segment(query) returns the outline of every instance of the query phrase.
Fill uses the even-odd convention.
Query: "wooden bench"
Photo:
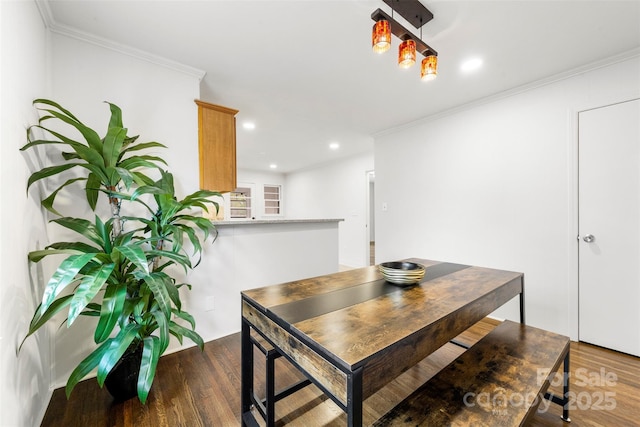
[[[311,383],[308,379],[302,380],[276,393],[275,388],[275,360],[282,355],[265,339],[252,328],[250,338],[253,345],[265,355],[265,398],[258,397],[253,388],[253,383],[251,389],[251,400],[255,408],[265,421],[267,427],[271,427],[275,426],[275,403],[304,387]]]
[[[543,397],[563,407],[563,419],[569,422],[568,404],[569,338],[540,329],[506,320],[377,421],[375,426],[510,426],[521,426],[534,414]],[[562,398],[546,393],[549,386],[549,373],[553,375],[564,360],[564,389]]]

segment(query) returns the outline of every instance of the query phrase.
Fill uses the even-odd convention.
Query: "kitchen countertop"
[[[318,223],[337,222],[344,221],[344,219],[336,218],[331,219],[269,219],[247,220],[235,220],[213,221],[214,226],[239,225],[269,224],[278,224],[301,223]]]

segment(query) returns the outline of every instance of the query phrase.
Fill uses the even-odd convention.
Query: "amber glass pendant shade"
[[[422,60],[421,69],[421,79],[425,81],[429,81],[435,79],[437,76],[437,56],[433,55],[429,55]]]
[[[385,20],[380,20],[375,23],[373,27],[372,34],[372,43],[373,51],[377,53],[383,53],[390,49],[391,43],[391,31],[389,22]]]
[[[398,65],[402,68],[408,68],[414,64],[416,60],[416,44],[414,40],[405,40],[400,44],[399,48]]]

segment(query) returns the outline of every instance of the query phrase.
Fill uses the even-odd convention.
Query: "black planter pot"
[[[105,379],[105,385],[107,389],[116,401],[124,401],[137,396],[137,381],[142,357],[143,345],[141,343],[135,347],[131,347],[127,350],[109,373]]]

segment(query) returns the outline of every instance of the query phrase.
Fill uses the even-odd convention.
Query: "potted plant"
[[[122,399],[136,396],[145,403],[154,378],[158,360],[168,347],[171,334],[181,342],[185,336],[203,349],[203,340],[195,330],[195,319],[182,308],[180,291],[192,285],[176,282],[176,266],[186,271],[198,265],[202,249],[201,240],[205,241],[210,235],[214,241],[217,233],[211,221],[192,212],[197,209],[219,208],[210,198],[221,194],[210,191],[197,191],[180,200],[176,198],[172,174],[162,168],[167,164],[162,158],[146,153],[165,146],[156,142],[138,142],[136,137],[129,137],[123,125],[121,108],[109,102],[111,114],[105,137],[85,125],[70,112],[51,100],[37,99],[33,104],[42,114],[40,120],[27,131],[28,143],[20,150],[27,150],[37,146],[62,147],[60,162],[36,171],[29,178],[27,188],[42,179],[54,179],[54,191],[41,201],[42,206],[56,216],[52,222],[77,234],[79,238],[72,241],[52,243],[42,250],[29,252],[29,261],[38,262],[49,255],[64,257],[44,289],[42,300],[34,312],[25,340],[61,311],[67,310],[65,322],[68,328],[81,316],[90,317],[95,324],[93,339],[97,347],[72,371],[66,385],[67,398],[80,380],[97,368],[97,380],[101,388],[104,383],[115,398]],[[109,213],[102,218],[98,213],[91,219],[62,216],[54,206],[57,195],[68,187],[78,183],[84,183],[83,201],[95,212],[106,211],[99,203],[101,197],[107,201]],[[135,382],[123,396],[118,395],[119,386],[114,385],[114,373],[121,371]],[[62,182],[61,173],[73,170],[79,173]],[[66,135],[56,129],[61,127],[73,131],[74,136]],[[37,132],[53,139],[34,139]],[[125,206],[135,213],[125,216]],[[133,368],[126,366],[126,360],[133,361]],[[199,259],[193,265],[192,257]]]

